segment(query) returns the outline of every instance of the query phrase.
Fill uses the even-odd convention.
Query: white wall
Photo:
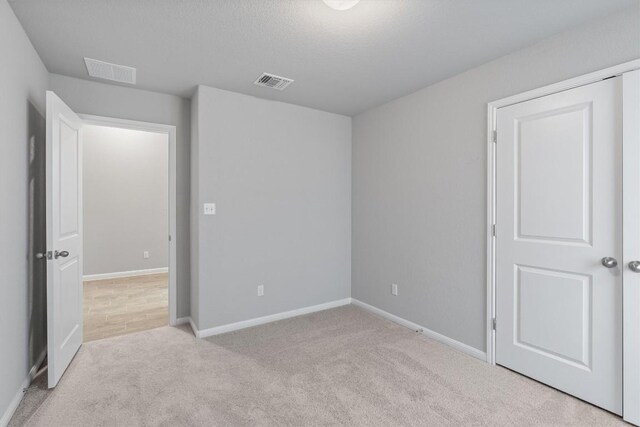
[[[192,276],[197,298],[192,314],[199,329],[203,329],[345,298],[350,295],[350,229],[351,118],[293,105],[260,99],[231,92],[200,86],[192,108],[195,125],[192,162],[193,238],[195,244]],[[203,216],[202,209],[203,202],[216,202],[216,216]],[[256,291],[258,284],[265,285],[265,295],[257,298]]]
[[[83,176],[84,274],[89,275],[164,268],[168,267],[168,135],[142,131],[99,126],[88,126],[83,129]],[[142,256],[146,250],[149,254],[149,259]]]
[[[50,73],[50,88],[55,92],[75,111],[80,113],[165,124],[176,126],[177,176],[177,233],[175,237],[177,257],[177,318],[189,316],[190,281],[189,236],[190,171],[190,101],[179,97],[127,87],[106,84],[63,76]]]
[[[43,225],[35,220],[36,212],[43,213],[42,199],[44,187],[44,177],[38,171],[44,157],[44,131],[45,93],[48,83],[48,73],[35,51],[7,2],[0,0],[0,247],[0,425],[3,421],[2,416],[8,416],[16,397],[21,397],[21,388],[35,360],[46,347],[46,282],[41,261],[36,261],[33,256],[35,251],[44,249],[45,242],[38,238],[44,234]]]
[[[486,280],[486,107],[488,102],[640,57],[640,14],[637,6],[628,11],[573,30],[466,72],[356,116],[353,122],[353,297],[481,350],[485,350]],[[389,292],[392,281],[399,285],[399,295],[393,298]]]

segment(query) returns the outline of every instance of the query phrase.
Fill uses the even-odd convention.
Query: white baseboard
[[[3,415],[0,419],[0,427],[6,427],[8,424],[19,405],[24,395],[24,391],[30,384],[31,379],[28,375],[11,401],[8,408],[5,411]]]
[[[30,382],[35,376],[35,375],[38,371],[38,369],[43,362],[47,354],[47,348],[45,344],[45,347],[37,358],[35,363],[30,370],[29,375]]]
[[[0,427],[6,427],[11,419],[22,400],[24,396],[25,391],[30,385],[32,380],[37,372],[39,367],[42,363],[46,355],[46,347],[36,360],[36,362],[31,368],[27,376],[14,396],[9,405],[0,419]]]
[[[140,270],[125,271],[119,272],[107,273],[88,275],[83,275],[83,281],[94,280],[100,280],[133,276],[138,276],[155,274],[166,273],[168,272],[168,267],[162,267],[164,268],[159,268]]]
[[[190,323],[191,320],[190,317],[183,317],[181,318],[177,318],[173,324],[172,326],[177,326],[185,324]]]
[[[188,320],[193,333],[197,338],[198,336],[198,329],[193,320],[190,316],[188,319]]]
[[[220,326],[201,330],[197,328],[194,322],[190,317],[180,318],[177,324],[189,323],[194,334],[198,338],[203,338],[221,334],[276,321],[347,305],[352,304],[401,325],[421,333],[430,338],[471,356],[481,360],[486,361],[487,354],[482,351],[424,327],[353,298],[345,298],[345,299],[275,314]]]
[[[356,299],[352,298],[352,304],[401,325],[416,331],[419,331],[426,336],[432,339],[442,343],[471,356],[481,360],[486,361],[487,357],[486,353],[482,351],[431,330],[378,308],[365,303]]]
[[[234,331],[277,321],[298,316],[325,310],[351,304],[351,298],[344,299],[302,308],[289,311],[233,323],[206,329],[198,330],[192,321],[191,325],[197,338],[203,338]]]

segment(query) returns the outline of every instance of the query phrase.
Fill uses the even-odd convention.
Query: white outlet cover
[[[143,257],[146,259],[150,258],[149,257],[149,253],[148,251],[144,251],[143,253]]]
[[[257,295],[260,296],[264,296],[264,285],[258,285],[257,290]]]
[[[391,287],[391,291],[392,295],[397,296],[398,294],[398,285],[396,284],[392,284]]]
[[[204,215],[215,215],[216,213],[216,207],[215,203],[204,203]]]

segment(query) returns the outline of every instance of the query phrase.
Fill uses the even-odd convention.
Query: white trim
[[[198,338],[204,338],[256,326],[294,317],[352,304],[356,306],[378,315],[386,319],[406,327],[420,332],[430,338],[444,344],[473,357],[486,361],[486,353],[480,350],[428,329],[407,320],[365,303],[353,298],[347,298],[330,302],[266,316],[206,329],[200,331],[191,318],[182,318],[180,321],[189,322],[194,334]]]
[[[139,276],[166,273],[169,271],[168,267],[163,267],[161,268],[147,269],[141,270],[123,271],[119,272],[105,273],[89,275],[83,275],[83,281],[98,280],[110,279],[117,278]]]
[[[191,320],[189,316],[185,317],[177,318],[173,326],[177,326],[190,323]]]
[[[229,324],[206,329],[202,330],[198,330],[192,320],[191,325],[197,338],[203,338],[243,329],[268,323],[312,313],[347,305],[351,304],[351,297],[343,299],[321,304],[279,313]]]
[[[586,85],[611,77],[620,75],[626,72],[632,71],[636,69],[640,69],[640,59],[636,59],[631,61],[566,80],[511,96],[491,102],[488,105],[497,109],[503,107],[541,97]]]
[[[354,306],[356,306],[375,314],[400,325],[421,333],[427,337],[453,348],[454,349],[481,360],[486,361],[488,357],[486,353],[473,347],[436,332],[412,322],[405,319],[353,298],[351,302]]]
[[[496,129],[496,120],[498,108],[507,106],[597,82],[608,77],[620,75],[640,68],[640,58],[628,62],[577,77],[512,96],[488,103],[487,110],[487,220],[486,228],[487,248],[487,316],[486,320],[487,342],[487,361],[491,364],[495,364],[495,336],[492,326],[492,319],[496,316],[495,307],[495,239],[492,235],[492,229],[495,219],[495,208],[496,204],[495,183],[496,168],[495,161],[495,147],[493,141],[493,133]]]
[[[629,262],[640,260],[640,198],[640,122],[640,70],[623,74],[623,216],[623,258],[622,262],[623,276],[623,302],[622,306],[623,316],[623,417],[626,422],[640,425],[640,276],[628,268]]]
[[[172,125],[161,124],[130,120],[83,114],[78,114],[85,124],[137,130],[167,134],[169,142],[169,163],[168,168],[169,180],[168,184],[169,190],[169,236],[171,236],[169,243],[169,325],[175,325],[177,321],[177,264],[176,245],[177,223],[177,198],[176,200],[177,173],[176,127]]]
[[[20,404],[22,399],[24,396],[26,388],[28,388],[30,384],[31,380],[29,376],[27,376],[14,396],[9,405],[0,419],[0,427],[6,427]]]
[[[32,381],[37,373],[39,368],[42,364],[47,354],[47,350],[46,346],[44,347],[42,351],[38,358],[37,358],[35,363],[31,368],[28,375],[30,381]]]
[[[188,321],[193,333],[196,337],[197,339],[198,335],[198,328],[192,318],[193,317],[189,317],[188,320]]]
[[[47,347],[45,346],[43,350],[30,370],[27,376],[14,396],[9,405],[0,419],[0,427],[6,427],[20,404],[28,387],[29,387],[35,375],[38,371],[38,369],[45,359]]]

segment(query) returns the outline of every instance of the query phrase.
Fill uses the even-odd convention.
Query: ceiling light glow
[[[351,8],[355,6],[360,0],[323,0],[326,5],[336,10],[343,11]]]

